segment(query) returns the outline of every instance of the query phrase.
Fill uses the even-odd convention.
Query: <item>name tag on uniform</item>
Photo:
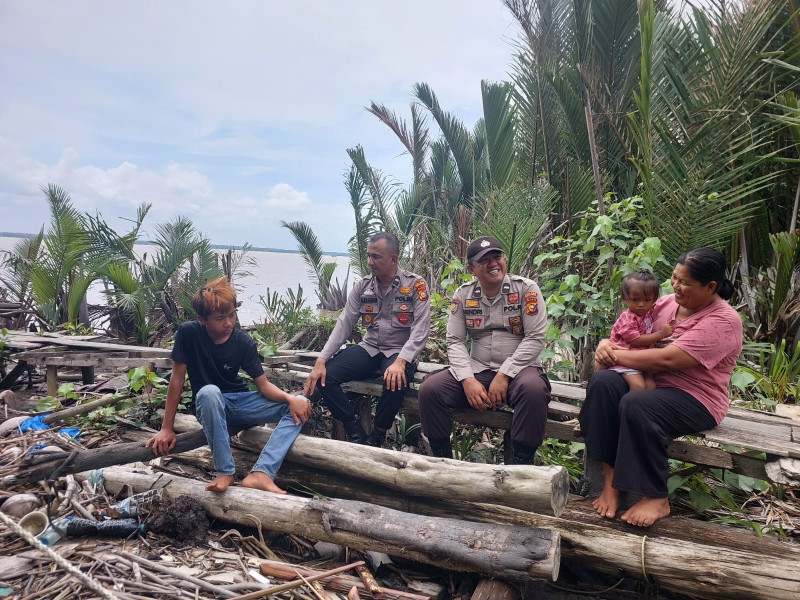
[[[360,299],[360,303],[365,304],[377,303],[378,302],[378,298],[374,296],[362,296]]]
[[[479,309],[464,309],[464,311],[463,311],[465,315],[482,315],[483,313],[482,309],[478,308]]]
[[[511,312],[517,312],[521,310],[521,305],[519,304],[515,304],[517,305],[505,305],[503,308],[504,312],[508,313]]]
[[[410,302],[412,298],[410,297],[412,296],[395,296],[394,301],[399,302]]]

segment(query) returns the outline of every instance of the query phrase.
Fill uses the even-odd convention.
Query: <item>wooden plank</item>
[[[82,341],[88,341],[100,339],[104,339],[104,336],[95,334],[78,336],[68,336],[60,333],[50,332],[32,332],[25,330],[10,330],[7,334],[19,338],[30,338],[54,340],[68,339]]]
[[[82,367],[81,366],[82,382],[84,385],[88,385],[94,383],[95,374],[94,371],[94,366],[86,366]]]
[[[58,367],[55,365],[48,365],[47,368],[46,383],[47,381],[47,391],[48,395],[54,397],[57,395],[58,385],[57,379],[58,377]]]
[[[25,337],[24,341],[28,342],[55,343],[69,347],[102,350],[136,352],[143,356],[169,357],[171,350],[165,348],[145,347],[95,341],[86,341],[79,339],[79,336],[52,336],[31,334]]]
[[[670,457],[686,462],[731,470],[738,473],[761,479],[767,479],[764,460],[730,453],[723,449],[700,445],[694,442],[685,440],[675,440],[669,446],[668,453]],[[481,412],[467,408],[453,411],[454,421],[467,425],[507,430],[511,427],[512,412],[508,410],[489,411]],[[549,419],[546,425],[545,436],[565,441],[583,441],[581,437],[574,437],[574,422],[570,423]],[[577,418],[580,408],[556,401],[551,401],[548,412],[551,416]],[[305,381],[306,373],[277,368],[265,369],[269,378],[286,379],[296,382]],[[407,414],[418,414],[418,401],[415,394],[406,396],[400,412]],[[380,388],[378,384],[373,384],[371,388],[359,385],[354,386],[362,390],[372,390],[361,393],[370,393]]]
[[[11,348],[23,350],[30,350],[40,348],[44,346],[43,344],[23,341],[12,339],[6,339],[5,342],[6,345]]]
[[[0,381],[0,390],[10,389],[17,380],[26,370],[27,366],[27,362],[23,360],[19,360],[12,370]]]
[[[111,367],[132,368],[140,366],[151,365],[161,368],[172,368],[172,359],[164,358],[128,357],[84,359],[78,359],[64,358],[60,356],[54,356],[35,360],[37,364],[43,366],[84,367],[90,366],[95,367]]]

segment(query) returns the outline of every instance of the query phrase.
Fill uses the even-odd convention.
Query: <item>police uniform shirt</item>
[[[356,283],[329,339],[319,356],[329,360],[339,349],[351,334],[357,320],[361,319],[366,331],[364,338],[359,344],[372,356],[382,353],[388,357],[395,354],[410,363],[416,360],[426,343],[430,326],[430,300],[425,280],[413,273],[399,268],[386,295],[381,297],[377,278],[370,275]]]
[[[547,327],[546,308],[538,285],[532,280],[520,276],[506,274],[498,294],[491,300],[482,292],[478,279],[459,287],[451,303],[446,338],[450,369],[456,379],[461,381],[487,369],[501,372],[513,378],[524,368],[531,366],[541,366],[540,354],[545,344]],[[467,348],[466,337],[471,339],[471,352]]]

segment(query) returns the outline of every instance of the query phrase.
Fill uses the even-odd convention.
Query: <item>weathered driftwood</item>
[[[151,448],[146,448],[142,440],[128,443],[81,451],[46,454],[42,456],[33,455],[31,459],[23,463],[16,474],[5,477],[0,483],[0,488],[25,482],[45,480],[51,477],[58,468],[58,476],[121,464],[152,460],[155,456]],[[206,444],[206,439],[202,429],[177,435],[177,444],[172,453],[178,453],[196,448]]]
[[[60,422],[72,417],[88,413],[96,409],[121,402],[125,399],[112,394],[106,394],[98,399],[87,403],[78,405],[54,412],[47,415],[43,418],[44,423],[49,424]]]
[[[538,527],[558,531],[562,537],[563,562],[577,564],[603,572],[656,581],[661,587],[696,597],[750,600],[792,600],[800,596],[800,550],[789,544],[759,537],[727,527],[676,517],[661,520],[648,530],[597,517],[586,499],[572,500],[564,513],[558,518],[485,503],[464,502],[457,498],[436,501],[418,496],[398,494],[387,488],[346,476],[332,476],[321,463],[314,468],[284,464],[275,482],[289,490],[371,502],[406,512],[494,523]],[[180,460],[206,468],[212,465],[210,454],[206,448],[180,455]],[[233,455],[239,472],[246,473],[256,458],[252,453],[236,450]]]
[[[151,475],[123,467],[109,467],[104,472],[104,487],[111,493],[117,493],[126,485],[136,493],[147,490],[154,486],[163,487],[166,498],[173,499],[184,494],[197,498],[211,515],[219,519],[252,525],[254,516],[265,529],[281,533],[293,533],[362,550],[371,550],[408,558],[447,569],[490,574],[514,581],[525,581],[534,578],[557,579],[560,557],[560,536],[548,530],[507,525],[501,526],[437,517],[424,517],[366,503],[347,500],[299,498],[236,486],[221,494],[206,491],[204,482],[163,474]]]
[[[446,499],[456,497],[468,501],[480,501],[510,506],[539,513],[560,515],[566,505],[569,484],[567,471],[560,466],[489,465],[437,458],[300,435],[287,455],[287,461],[306,466],[325,464],[325,469],[332,473],[350,476],[388,487],[403,494],[419,494],[433,498]],[[263,448],[271,430],[264,427],[254,427],[239,434],[239,438],[256,450]],[[176,430],[185,431],[200,427],[195,418],[187,415],[177,415]]]

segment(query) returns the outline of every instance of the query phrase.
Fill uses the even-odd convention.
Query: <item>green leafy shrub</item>
[[[599,215],[596,206],[591,207],[578,222],[577,230],[566,236],[556,235],[548,242],[549,250],[539,255],[533,260],[538,269],[538,282],[546,301],[550,325],[547,334],[549,345],[542,353],[542,361],[549,361],[551,374],[557,378],[586,380],[591,373],[591,354],[598,340],[609,335],[610,329],[620,312],[619,287],[624,276],[638,269],[649,269],[657,273],[666,271],[669,266],[663,258],[660,241],[656,238],[644,237],[638,226],[643,208],[641,198],[637,196],[608,204],[605,215]],[[576,365],[582,365],[580,373]]]

